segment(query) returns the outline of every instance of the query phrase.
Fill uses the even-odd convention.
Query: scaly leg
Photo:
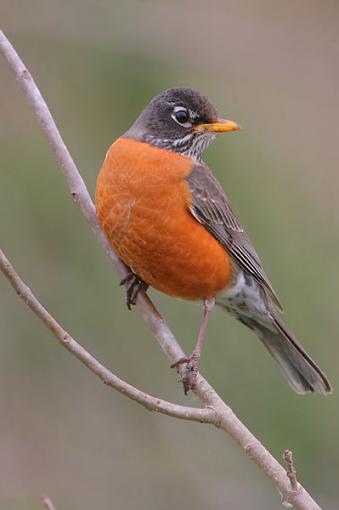
[[[199,364],[201,356],[202,346],[205,338],[209,315],[215,304],[215,298],[204,300],[203,316],[200,327],[197,340],[193,351],[190,357],[181,359],[171,365],[171,368],[176,368],[183,364],[186,364],[182,378],[182,380],[185,396],[191,388],[193,390],[196,383],[198,372]]]

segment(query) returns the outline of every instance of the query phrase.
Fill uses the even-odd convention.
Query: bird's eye
[[[180,110],[175,113],[176,120],[180,123],[183,124],[188,121],[189,117],[187,110]]]
[[[190,116],[189,112],[186,108],[182,107],[175,107],[173,112],[172,117],[176,122],[182,126],[187,128],[191,127]]]

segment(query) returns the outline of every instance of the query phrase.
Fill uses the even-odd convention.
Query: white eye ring
[[[190,113],[185,107],[179,106],[175,106],[173,112],[171,116],[174,121],[181,126],[185,128],[191,128],[192,126],[192,124],[189,119],[190,119]],[[187,114],[187,121],[183,122],[179,122],[181,121],[177,118],[177,114],[181,112]]]

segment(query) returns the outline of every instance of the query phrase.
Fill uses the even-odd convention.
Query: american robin
[[[282,307],[263,269],[259,258],[251,242],[233,213],[222,187],[202,159],[202,153],[218,133],[238,130],[239,126],[234,122],[219,118],[215,109],[207,98],[188,88],[173,88],[163,92],[151,100],[130,129],[113,143],[108,151],[97,181],[96,194],[96,205],[99,222],[114,250],[131,270],[124,283],[128,282],[127,305],[135,304],[138,291],[149,285],[169,295],[191,300],[203,300],[204,311],[197,341],[191,356],[177,362],[174,366],[184,363],[184,393],[194,386],[209,314],[215,302],[249,328],[254,331],[276,361],[292,388],[298,393],[314,392],[324,394],[331,393],[331,386],[326,377],[281,320]]]

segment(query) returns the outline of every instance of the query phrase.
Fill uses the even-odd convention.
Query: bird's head
[[[143,111],[134,124],[127,132],[125,136],[168,150],[172,150],[193,158],[197,160],[201,159],[203,151],[215,137],[217,133],[233,131],[240,129],[239,125],[232,121],[219,118],[216,110],[207,97],[189,88],[173,88],[165,91],[153,98]]]

